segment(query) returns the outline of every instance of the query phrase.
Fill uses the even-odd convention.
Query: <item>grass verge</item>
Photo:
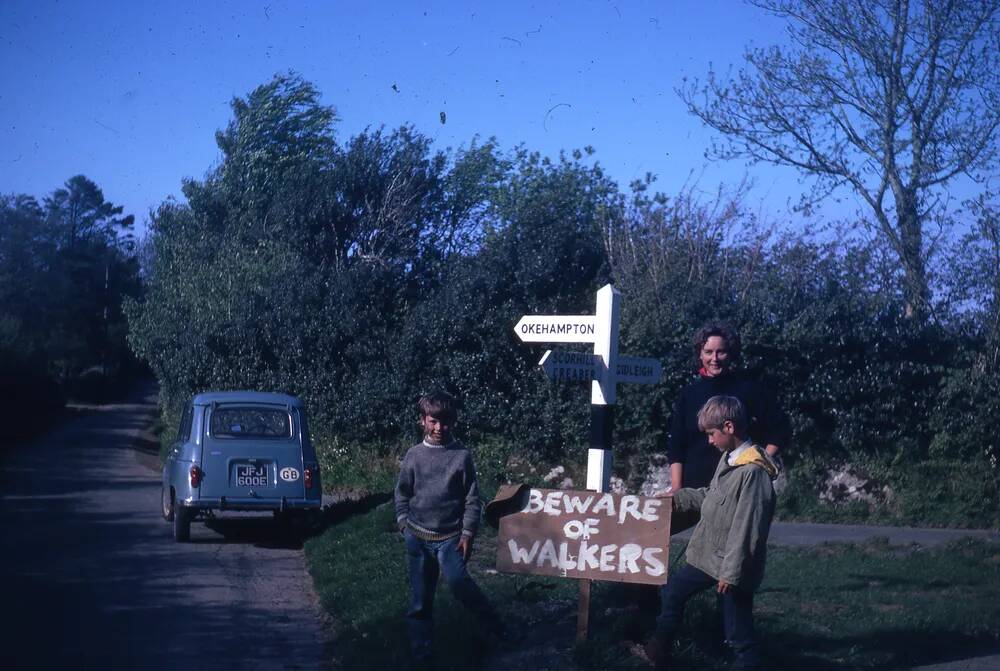
[[[768,668],[851,669],[890,669],[1000,651],[1000,547],[986,542],[964,541],[937,548],[892,547],[881,541],[863,545],[825,545],[809,549],[774,548],[770,554],[767,577],[756,599],[756,623]],[[493,570],[497,538],[491,529],[482,530],[469,570],[503,615],[518,620],[528,635],[514,647],[489,650],[484,632],[441,585],[436,604],[436,655],[439,669],[516,668],[618,670],[650,668],[634,651],[650,632],[658,605],[655,589],[608,583],[594,584],[590,641],[573,647],[577,591],[576,581],[496,574]],[[322,603],[336,624],[337,669],[405,669],[408,657],[403,615],[408,598],[402,543],[395,529],[390,501],[385,495],[362,502],[360,514],[347,509],[323,534],[306,542],[306,556]],[[676,652],[678,669],[724,669],[728,663],[714,597],[706,593],[692,601]],[[674,544],[672,562],[680,556],[684,544]]]
[[[788,486],[779,494],[777,518],[790,521],[957,528],[1000,528],[1000,483],[992,466],[983,462],[940,459],[898,463],[870,459],[857,461],[859,468],[881,486],[888,483],[890,494],[875,503],[857,502],[834,504],[819,501],[819,495],[828,465],[820,461],[801,461],[790,468]],[[359,495],[392,490],[398,475],[400,459],[412,442],[403,438],[382,443],[351,441],[323,435],[315,440],[326,488]],[[544,463],[516,454],[514,443],[492,435],[481,435],[468,442],[473,447],[482,495],[488,501],[501,482],[517,482],[537,486],[557,487],[565,475],[582,484],[587,464],[566,459],[557,465],[566,470],[553,480],[543,480],[554,464]],[[638,491],[640,480],[627,482],[630,491]]]

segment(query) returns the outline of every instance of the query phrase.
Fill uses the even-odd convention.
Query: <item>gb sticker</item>
[[[298,480],[300,476],[299,471],[294,468],[290,467],[285,468],[281,469],[280,474],[281,479],[288,482],[293,482]]]

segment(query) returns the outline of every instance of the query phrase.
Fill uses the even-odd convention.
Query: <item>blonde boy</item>
[[[709,442],[723,453],[709,486],[696,489],[683,488],[673,494],[673,509],[682,512],[700,510],[701,516],[686,551],[687,564],[677,571],[661,589],[661,610],[654,637],[647,646],[647,652],[659,670],[668,669],[671,648],[676,631],[682,621],[685,603],[696,593],[713,586],[721,597],[725,635],[735,654],[734,669],[759,669],[759,660],[752,619],[753,596],[763,577],[767,539],[776,501],[772,481],[778,470],[763,449],[747,440],[748,413],[740,400],[731,396],[714,396],[708,400],[698,413],[698,428],[707,435]]]

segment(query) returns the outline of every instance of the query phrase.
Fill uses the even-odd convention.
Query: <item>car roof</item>
[[[214,403],[258,403],[302,407],[303,403],[297,398],[287,394],[268,392],[246,391],[219,391],[197,394],[193,400],[194,405],[208,405]]]

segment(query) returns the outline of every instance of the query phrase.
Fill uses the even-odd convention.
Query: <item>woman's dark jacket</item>
[[[701,377],[682,389],[673,409],[667,446],[667,456],[670,463],[680,462],[684,464],[683,487],[706,487],[711,480],[720,456],[719,451],[708,443],[707,437],[698,428],[697,413],[709,398],[718,395],[734,396],[745,404],[750,420],[749,437],[752,442],[762,446],[773,444],[784,449],[790,441],[791,433],[789,421],[771,393],[762,385],[736,372],[715,377]]]

